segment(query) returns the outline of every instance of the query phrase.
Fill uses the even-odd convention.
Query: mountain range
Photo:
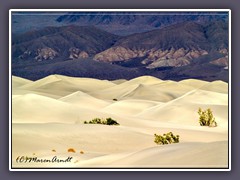
[[[107,11],[103,12],[99,11],[79,12],[37,12],[28,11],[24,12],[16,12],[12,13],[12,28],[11,30],[13,34],[20,34],[29,31],[35,30],[39,30],[49,26],[66,26],[70,25],[85,26],[94,26],[108,32],[119,35],[127,35],[144,32],[165,27],[171,25],[183,22],[192,21],[202,24],[221,20],[222,21],[228,21],[228,13],[224,12],[167,12],[155,11],[151,12],[135,11]]]
[[[136,77],[140,75],[152,75],[164,79],[168,79],[179,80],[189,78],[196,78],[206,80],[214,80],[218,79],[228,81],[228,22],[223,19],[208,22],[204,24],[200,22],[192,21],[179,22],[156,29],[145,32],[136,33],[127,35],[117,35],[103,30],[95,26],[80,26],[74,25],[47,27],[39,30],[34,30],[19,34],[12,34],[12,71],[14,75],[18,75],[30,79],[38,79],[53,73],[74,76],[78,76],[91,77],[103,79],[116,79],[123,78],[127,79]],[[136,23],[145,19],[144,15],[140,18],[131,15],[121,19],[108,18],[105,23],[108,24],[119,22],[126,25]],[[57,21],[78,21],[83,17],[65,15],[58,18]],[[103,16],[98,16],[94,17],[88,16],[88,20],[97,23],[97,17],[103,26]]]
[[[60,16],[56,18],[56,22],[65,24],[88,25],[93,25],[99,28],[112,33],[120,35],[128,35],[136,33],[144,32],[156,29],[183,22],[192,21],[197,22],[203,24],[220,20],[227,21],[228,17],[226,13],[222,12],[208,12],[206,15],[206,12],[141,12],[135,11],[137,12],[70,12]]]

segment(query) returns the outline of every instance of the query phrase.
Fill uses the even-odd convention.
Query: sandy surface
[[[123,80],[110,81],[84,78],[75,78],[57,75],[52,75],[35,82],[12,76],[12,167],[77,167],[81,168],[102,167],[161,168],[206,168],[210,167],[217,168],[228,168],[228,84],[220,81],[208,82],[190,79],[178,82],[161,80],[150,76],[145,76],[133,79],[129,81]],[[203,127],[199,125],[197,111],[199,107],[204,109],[211,108],[218,124],[218,127]],[[164,145],[155,145],[154,140],[154,134],[162,134],[170,132],[180,135],[180,143]],[[119,126],[96,125],[82,123],[98,117],[103,118],[110,117],[118,121]],[[22,156],[30,158],[36,157],[40,160],[50,160],[54,157],[65,161],[68,157],[72,159],[67,162],[16,162],[17,158]],[[76,152],[68,152],[69,148],[73,148]]]

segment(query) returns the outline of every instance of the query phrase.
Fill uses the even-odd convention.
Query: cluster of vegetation
[[[199,122],[201,126],[217,127],[217,124],[214,117],[213,118],[213,114],[210,108],[206,109],[208,110],[202,110],[200,107],[198,110],[199,118]],[[179,143],[179,135],[175,135],[171,132],[169,132],[167,133],[162,135],[154,134],[155,138],[154,142],[159,145],[162,145],[174,143]],[[95,124],[112,125],[119,125],[119,123],[115,120],[111,118],[102,119],[98,118],[95,118],[88,122],[84,120],[84,124]]]
[[[91,121],[88,121],[90,122],[84,121],[84,124],[96,124],[111,125],[119,125],[119,123],[115,120],[111,118],[102,119],[98,118],[94,118],[96,119],[92,119]]]
[[[199,122],[201,126],[203,126],[216,127],[217,125],[217,124],[214,117],[213,118],[213,114],[210,108],[209,108],[206,110],[205,111],[200,108],[198,110],[199,118]]]
[[[118,99],[114,98],[113,101],[118,101]]]
[[[176,135],[176,136],[172,134],[174,133],[170,132],[169,133],[161,135],[154,134],[155,138],[154,142],[159,145],[162,145],[174,143],[179,143],[179,135]]]

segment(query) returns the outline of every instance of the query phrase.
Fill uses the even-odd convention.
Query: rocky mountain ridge
[[[31,31],[14,37],[12,43],[12,53],[13,59],[20,59],[24,60],[29,59],[34,59],[39,61],[46,60],[51,60],[57,58],[70,58],[68,59],[86,58],[92,56],[112,46],[118,38],[118,36],[109,33],[96,28],[92,26],[85,26],[83,27],[70,25],[72,26],[54,27],[48,27],[41,30]]]
[[[90,26],[83,27],[77,26],[49,27],[42,30],[29,32],[14,38],[12,45],[13,58],[18,59],[27,59],[32,58],[39,61],[44,60],[51,60],[59,57],[73,59],[93,57],[94,60],[99,61],[112,63],[118,61],[127,61],[136,58],[144,58],[141,63],[148,68],[153,68],[165,66],[172,66],[176,67],[186,65],[192,62],[190,61],[213,51],[217,51],[227,57],[228,53],[228,35],[226,23],[221,22],[205,27],[204,26],[194,22],[186,22],[167,27],[157,30],[120,37],[106,32],[94,27]],[[220,60],[224,64],[227,58],[224,58]]]
[[[156,30],[152,30],[144,33],[137,33],[125,36],[118,36],[107,32],[92,26],[75,26],[49,27],[39,30],[32,31],[13,37],[12,46],[12,72],[14,75],[30,79],[37,79],[52,74],[58,74],[81,77],[90,77],[102,79],[113,79],[125,78],[127,79],[144,75],[151,75],[163,79],[179,80],[189,78],[193,78],[212,81],[219,79],[224,81],[228,81],[228,55],[229,51],[228,46],[228,23],[221,21],[204,25],[194,22],[187,22],[176,24]]]
[[[120,35],[127,35],[149,31],[155,29],[161,28],[175,24],[191,21],[197,22],[203,24],[220,20],[227,21],[227,14],[223,12],[208,12],[208,15],[204,12],[162,12],[158,11],[154,12],[143,12],[139,11],[131,12],[126,12],[70,12],[60,16],[56,18],[56,22],[60,23],[82,25],[93,25],[108,32]]]
[[[228,33],[224,24],[221,22],[208,27],[205,27],[197,23],[193,22],[187,22],[168,27],[158,30],[154,30],[149,32],[136,34],[125,37],[116,42],[114,46],[104,51],[99,53],[94,56],[94,60],[98,61],[107,62],[127,61],[134,58],[143,58],[142,62],[146,67],[151,69],[161,67],[175,67],[184,66],[190,64],[192,60],[196,59],[200,57],[208,54],[212,52],[218,52],[224,56],[220,59],[216,59],[215,64],[224,65],[228,65]],[[214,41],[212,39],[215,35],[216,33],[218,37],[221,36],[220,38]]]

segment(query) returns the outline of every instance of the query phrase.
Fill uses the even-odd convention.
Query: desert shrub
[[[154,142],[159,145],[162,145],[174,143],[179,143],[179,135],[176,135],[176,136],[172,134],[174,133],[170,132],[169,133],[161,135],[154,134],[155,138]]]
[[[103,121],[107,124],[105,125],[119,125],[119,123],[111,118],[106,118],[106,121]]]
[[[84,120],[84,124],[96,124],[111,125],[119,125],[119,123],[115,120],[111,118],[101,119],[99,118],[95,118],[90,121],[89,122],[85,121]]]
[[[99,118],[94,118],[96,119],[92,119],[92,120],[87,123],[89,124],[102,124],[102,120]]]
[[[84,152],[82,151],[80,151],[80,154],[84,154]]]
[[[214,117],[213,116],[212,110],[209,108],[206,110],[205,111],[200,108],[198,110],[199,118],[199,122],[201,126],[203,126],[216,127],[217,125],[217,124]]]
[[[76,152],[74,148],[69,148],[68,151],[69,152],[75,153]]]
[[[114,98],[113,101],[118,101],[118,99]]]

